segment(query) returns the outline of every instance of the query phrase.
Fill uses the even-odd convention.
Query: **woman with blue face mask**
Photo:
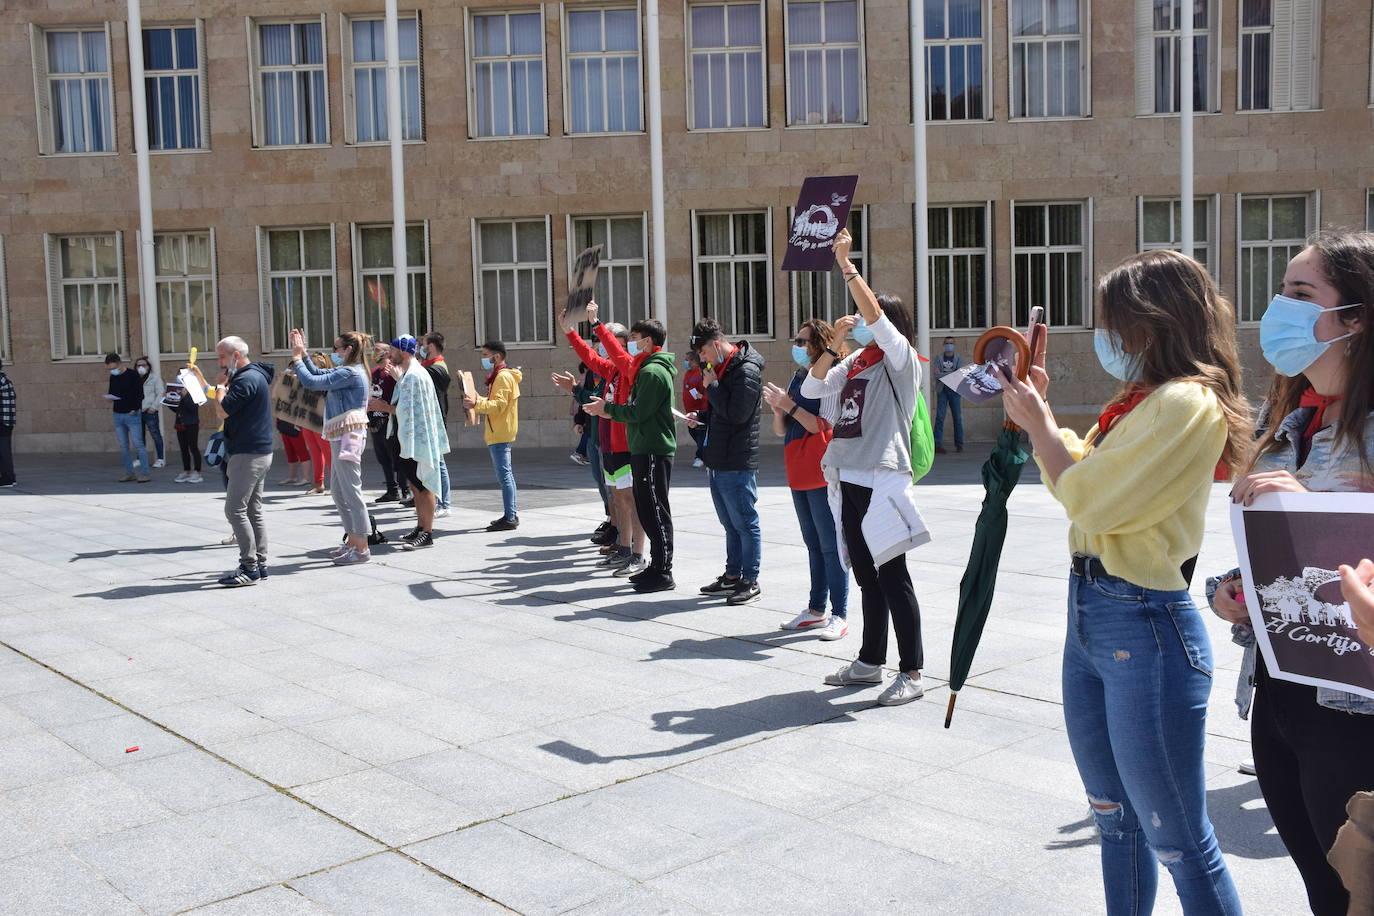
[[[1261,349],[1277,372],[1259,420],[1260,433],[1252,466],[1233,488],[1232,498],[1247,505],[1264,492],[1374,491],[1374,422],[1374,337],[1368,332],[1374,315],[1374,233],[1321,233],[1288,264],[1281,293],[1271,301],[1261,321]],[[1326,857],[1345,818],[1347,801],[1357,792],[1374,789],[1374,700],[1333,689],[1298,684],[1273,678],[1256,652],[1247,608],[1237,600],[1243,586],[1238,569],[1214,580],[1213,610],[1233,624],[1234,640],[1247,648],[1242,670],[1254,673],[1242,682],[1237,704],[1243,718],[1251,711],[1253,682],[1252,749],[1259,784],[1278,832],[1303,877],[1313,914],[1346,914],[1350,896]],[[1356,554],[1368,553],[1366,544]]]
[[[1098,826],[1107,912],[1112,916],[1152,912],[1161,862],[1169,870],[1185,914],[1240,914],[1241,905],[1207,813],[1203,749],[1213,666],[1207,627],[1189,595],[1190,577],[1203,536],[1206,508],[1219,461],[1228,469],[1243,465],[1253,430],[1241,388],[1232,309],[1198,262],[1173,251],[1151,251],[1129,258],[1101,279],[1096,351],[1104,370],[1122,385],[1085,437],[1059,427],[1043,397],[1050,379],[1042,368],[1033,367],[1029,384],[1004,370],[1004,402],[1008,417],[1030,435],[1043,481],[1068,514],[1072,557],[1062,678],[1064,713],[1071,750]]]

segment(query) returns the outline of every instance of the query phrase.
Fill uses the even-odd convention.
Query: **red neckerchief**
[[[641,352],[633,358],[632,370],[631,371],[633,376],[637,376],[639,370],[647,358],[660,351],[661,347],[650,345],[649,349]]]
[[[492,384],[500,371],[507,368],[504,363],[496,365],[486,379],[486,383],[489,395],[490,393]]]
[[[422,361],[421,366],[427,368],[444,359],[444,355],[439,355]]]
[[[1098,439],[1106,435],[1120,418],[1129,413],[1154,391],[1153,389],[1137,385],[1132,385],[1125,397],[1111,404],[1098,416]]]
[[[875,343],[871,343],[862,349],[854,359],[847,373],[847,378],[851,379],[882,361],[885,355],[883,350]]]
[[[1316,409],[1311,420],[1303,433],[1304,440],[1310,441],[1314,435],[1326,426],[1325,415],[1326,409],[1342,399],[1342,395],[1319,395],[1313,387],[1309,387],[1301,394],[1299,407],[1315,407]]]
[[[718,380],[723,375],[734,356],[738,351],[739,347],[734,347],[731,351],[713,370]]]

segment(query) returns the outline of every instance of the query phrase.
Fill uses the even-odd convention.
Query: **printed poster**
[[[806,178],[802,186],[789,230],[788,247],[781,268],[785,271],[830,271],[835,264],[832,246],[841,229],[846,227],[858,179],[857,175]]]
[[[1374,493],[1279,493],[1260,496],[1252,507],[1232,506],[1232,525],[1244,580],[1246,602],[1261,653],[1272,676],[1295,682],[1331,688],[1374,698],[1374,648],[1361,643],[1350,609],[1340,593],[1339,565],[1356,565],[1363,558],[1374,555]]]

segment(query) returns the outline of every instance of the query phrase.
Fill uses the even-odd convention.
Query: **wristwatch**
[[[794,406],[786,414],[789,418],[793,418],[798,409],[799,409],[800,405],[794,403]]]
[[[833,348],[827,347],[822,351],[831,356],[833,359],[838,361],[840,359],[840,355]]]

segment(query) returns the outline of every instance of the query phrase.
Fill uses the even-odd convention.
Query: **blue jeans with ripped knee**
[[[1203,751],[1206,715],[1212,682],[1212,652],[1206,628],[1188,592],[1151,591],[1114,576],[1070,576],[1067,632],[1063,664],[1064,715],[1072,751],[1101,834],[1101,857],[1108,916],[1136,916],[1153,911],[1160,862],[1170,871],[1185,914],[1241,914],[1240,899],[1223,859],[1207,812]]]

